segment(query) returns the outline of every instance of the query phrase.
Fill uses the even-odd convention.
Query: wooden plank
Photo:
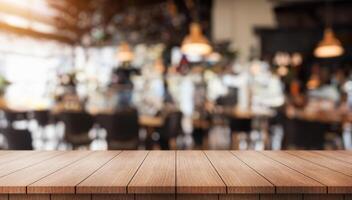
[[[347,200],[352,200],[352,195],[345,195],[344,199]]]
[[[21,155],[20,157],[14,156],[18,158],[17,159],[13,161],[11,161],[7,163],[3,163],[0,167],[0,177],[2,177],[17,171],[34,165],[51,158],[59,155],[63,153],[63,152],[56,151],[44,152],[39,152],[33,151],[35,152],[30,153],[23,157]]]
[[[348,151],[329,151],[323,150],[325,151],[312,151],[318,153],[325,156],[335,159],[345,162],[351,163],[352,165],[352,154],[345,153]]]
[[[232,151],[233,154],[263,176],[273,184],[275,185],[276,189],[276,193],[326,193],[326,187],[318,182],[312,179],[307,177],[300,173],[288,167],[265,156],[258,152],[252,151]]]
[[[217,194],[178,194],[177,196],[177,200],[217,200],[219,199],[219,195]]]
[[[23,169],[8,175],[0,178],[0,193],[26,193],[26,186],[27,186],[52,173],[80,159],[88,155],[91,152],[85,151],[70,151],[57,156],[33,166]]]
[[[9,200],[50,200],[50,195],[42,194],[10,194],[9,196]]]
[[[351,177],[329,169],[325,167],[320,166],[308,161],[287,153],[279,151],[266,151],[262,153],[264,154],[272,159],[277,161],[315,180],[319,182],[328,187],[328,193],[352,193],[352,177]]]
[[[49,200],[91,200],[91,195],[85,194],[53,194],[55,195],[51,195],[51,199]]]
[[[328,168],[347,175],[352,176],[352,164],[351,164],[338,160],[328,157],[322,155],[314,152],[304,151],[286,151],[289,153],[296,156],[314,163]]]
[[[305,194],[304,196],[304,200],[344,200],[344,196],[343,195],[331,194],[324,194],[326,195],[322,194],[320,195],[314,194],[316,195],[310,194]]]
[[[206,156],[203,151],[177,151],[177,179],[177,193],[195,193],[200,194],[204,193],[208,194],[212,194],[226,193],[226,187],[224,183]]]
[[[143,163],[133,178],[128,186],[128,193],[175,193],[175,169],[176,151],[151,151],[145,159]]]
[[[0,194],[0,200],[8,200],[9,199],[9,195],[7,194]]]
[[[175,200],[176,198],[175,194],[136,194],[135,196],[135,200]]]
[[[219,200],[259,200],[259,195],[255,194],[220,194],[219,196]]]
[[[76,192],[79,193],[127,193],[127,186],[136,172],[139,167],[142,163],[148,153],[147,151],[124,151],[85,180],[76,187]],[[164,161],[160,161],[160,163]]]
[[[27,193],[63,193],[67,194],[71,193],[75,193],[75,186],[77,185],[109,161],[118,154],[121,152],[119,151],[96,151],[91,154],[78,162],[61,169],[50,175],[28,186],[27,187]]]
[[[134,200],[135,198],[134,199],[134,194],[92,194],[92,200]]]
[[[257,193],[255,194],[264,193],[274,193],[275,189],[273,185],[256,172],[241,161],[228,151],[206,151],[205,153],[225,183],[227,188],[227,193]]]
[[[260,200],[303,200],[303,195],[299,194],[262,194],[264,195],[260,195]]]
[[[0,157],[0,165],[4,163],[8,163],[15,160],[19,159],[23,157],[28,156],[34,152],[30,151],[0,151],[1,152]]]

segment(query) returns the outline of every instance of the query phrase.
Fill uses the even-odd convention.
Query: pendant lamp
[[[325,58],[336,57],[342,55],[344,52],[344,50],[342,46],[340,41],[336,38],[332,29],[330,28],[326,28],[324,32],[324,36],[322,41],[319,42],[317,47],[314,52],[314,55],[319,58]]]
[[[341,43],[336,37],[331,27],[332,21],[332,11],[330,10],[329,3],[330,2],[326,1],[326,12],[325,10],[326,16],[326,27],[324,31],[324,35],[322,40],[319,42],[315,50],[314,51],[314,55],[319,58],[328,58],[341,56],[344,52],[344,50],[341,44]]]
[[[129,62],[133,60],[134,55],[130,48],[130,47],[127,42],[123,42],[119,45],[118,49],[117,56],[118,61],[123,63],[125,62]]]
[[[204,56],[209,54],[212,52],[212,48],[208,40],[202,33],[201,27],[199,23],[191,23],[190,28],[190,33],[184,39],[182,43],[181,50],[183,54],[188,55]]]

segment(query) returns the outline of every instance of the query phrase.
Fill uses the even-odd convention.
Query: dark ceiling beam
[[[43,39],[53,40],[71,45],[75,43],[76,42],[72,39],[64,36],[53,34],[49,34],[35,31],[30,29],[26,29],[12,26],[2,22],[0,22],[0,31],[2,31],[14,33],[16,34],[28,36],[36,38]]]

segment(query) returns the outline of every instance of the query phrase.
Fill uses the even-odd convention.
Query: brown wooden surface
[[[352,153],[350,154],[346,151],[315,151],[313,152],[318,153],[325,156],[335,159],[345,162],[351,163],[352,165]]]
[[[266,151],[263,154],[289,167],[290,168],[300,172],[305,175],[319,182],[328,187],[328,193],[348,193],[352,192],[352,177],[343,174],[329,169],[300,158],[296,156],[284,152]]]
[[[328,157],[315,152],[305,151],[288,151],[288,153],[292,154],[301,158],[309,161],[321,166],[323,166],[341,173],[343,173],[347,175],[352,176],[352,164],[344,161],[338,160],[334,158]]]
[[[33,166],[22,169],[15,173],[10,174],[1,178],[0,179],[0,186],[1,184],[0,191],[2,193],[26,193],[26,186],[27,186],[52,173],[88,155],[90,152],[85,151],[81,152],[77,151],[73,151],[71,152],[67,152],[59,155]]]
[[[50,152],[10,151],[0,151],[0,200],[50,199],[63,200],[132,200],[171,199],[169,200],[208,199],[232,200],[241,199],[247,200],[256,199],[327,199],[331,200],[336,199],[346,200],[351,199],[352,187],[352,173],[351,152],[341,151],[267,151],[260,152],[250,151],[76,151],[66,152],[54,151]]]
[[[17,159],[4,163],[3,162],[0,166],[0,177],[2,177],[9,174],[25,168],[36,164],[63,153],[65,152],[54,151],[50,151],[52,152],[35,152],[25,155],[27,156],[23,156],[17,157],[16,155],[12,155]]]
[[[78,193],[127,193],[127,186],[147,155],[148,151],[125,151],[120,154],[113,159],[77,186],[76,191]]]
[[[151,151],[148,155],[128,186],[128,193],[175,193],[176,183],[175,171],[176,163],[175,164],[176,158],[176,151]]]
[[[207,158],[204,152],[200,151],[177,151],[177,165],[176,169],[177,181],[177,193],[226,193],[226,187],[224,183],[212,165]]]
[[[30,193],[75,193],[75,186],[84,180],[98,169],[104,164],[121,152],[117,151],[98,151],[92,153],[88,156],[78,162],[68,166],[32,184],[27,187],[27,192]]]
[[[258,152],[250,151],[244,151],[240,152],[238,151],[233,151],[233,154],[241,160],[243,161],[273,184],[275,185],[277,193],[326,193],[326,187],[320,183],[284,165],[269,158]]]
[[[211,162],[222,179],[225,183],[227,187],[227,193],[273,193],[275,192],[275,188],[272,184],[241,161],[228,151],[205,151],[206,155]]]

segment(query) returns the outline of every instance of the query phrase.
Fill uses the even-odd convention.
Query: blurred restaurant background
[[[345,0],[140,0],[0,0],[0,148],[45,150],[86,149],[96,150],[115,149],[232,149],[246,150],[283,149],[352,149],[352,1]]]

